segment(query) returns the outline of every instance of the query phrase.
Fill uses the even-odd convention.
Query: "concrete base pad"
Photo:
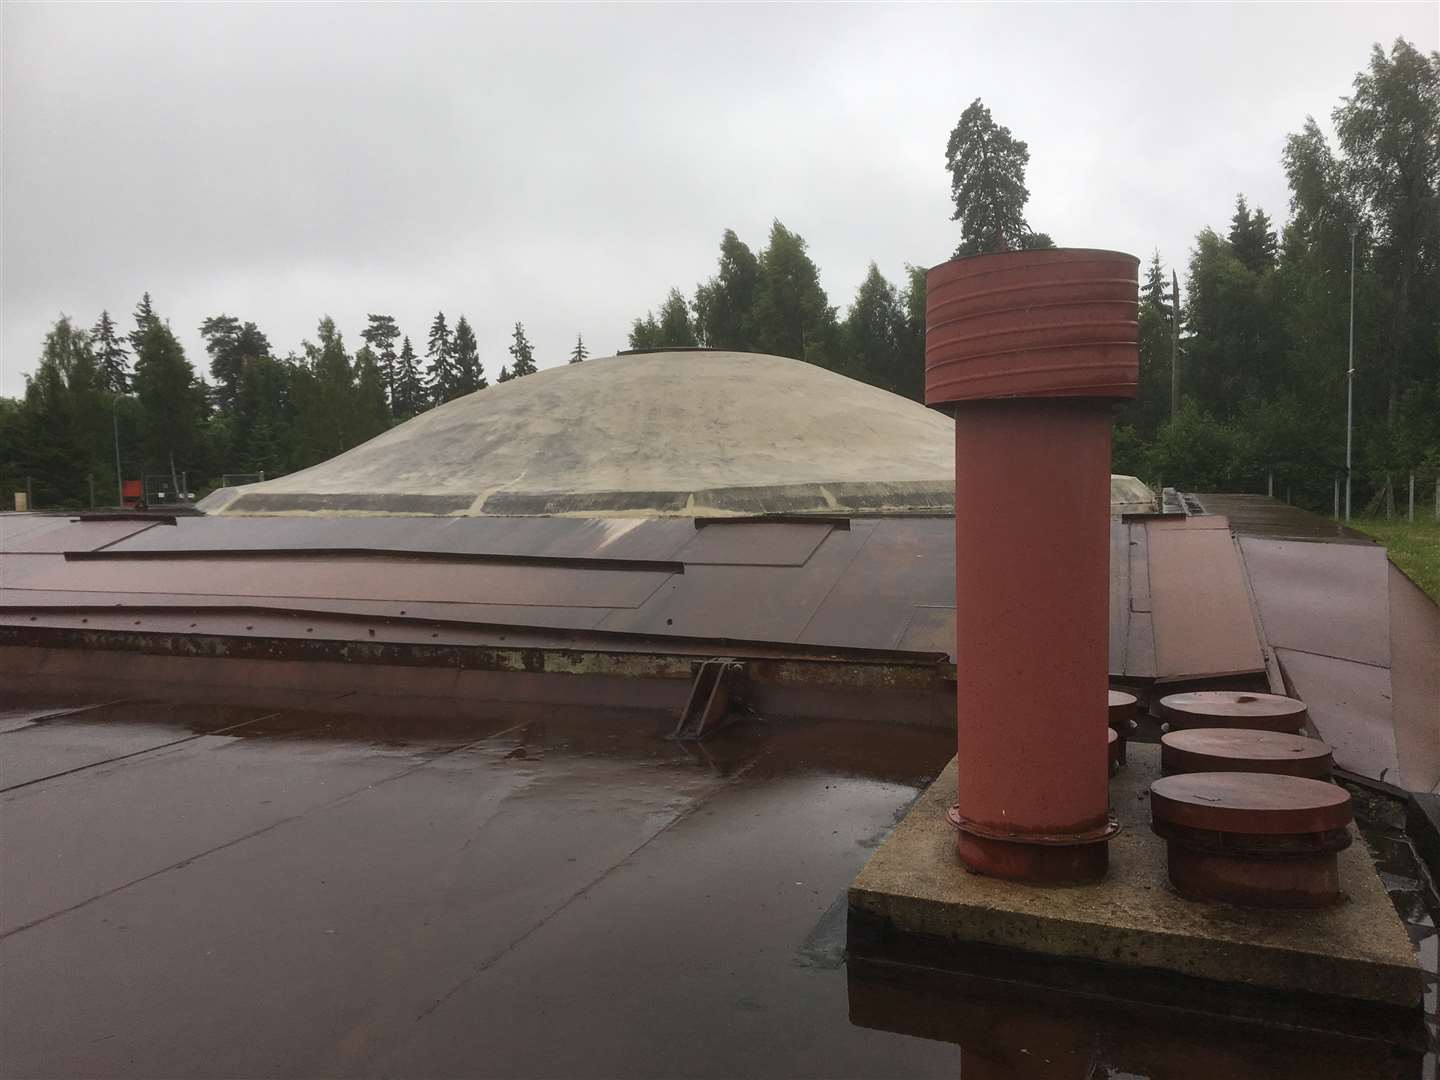
[[[1101,884],[1063,888],[1028,887],[973,875],[957,862],[955,834],[944,817],[957,789],[953,760],[873,857],[849,889],[853,950],[874,955],[887,942],[899,946],[894,952],[932,962],[937,951],[985,955],[993,971],[996,951],[1049,964],[1057,959],[1134,975],[1135,995],[1154,1001],[1158,988],[1177,986],[1177,975],[1188,985],[1174,1004],[1206,1008],[1234,993],[1248,1002],[1257,995],[1350,1002],[1363,1013],[1418,1010],[1423,981],[1409,940],[1360,837],[1338,857],[1343,902],[1322,911],[1273,911],[1187,901],[1167,883],[1165,844],[1149,828],[1148,785],[1159,773],[1158,746],[1131,743],[1128,765],[1111,781],[1112,806],[1123,828],[1110,846],[1110,872]],[[904,948],[904,940],[927,943],[919,952]],[[1105,990],[1129,997],[1122,986]]]

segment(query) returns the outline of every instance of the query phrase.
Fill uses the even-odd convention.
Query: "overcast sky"
[[[1237,191],[1283,220],[1287,196],[1278,156],[1309,113],[1325,122],[1372,46],[1403,35],[1425,51],[1440,47],[1440,21],[1434,1],[1415,4],[1243,6],[799,6],[3,5],[3,365],[0,394],[20,395],[49,324],[63,311],[87,326],[107,307],[127,331],[136,298],[146,289],[203,370],[198,323],[221,311],[257,322],[280,354],[298,347],[322,314],[333,315],[353,349],[367,312],[392,312],[420,350],[436,308],[474,323],[488,376],[498,374],[514,321],[524,321],[542,367],[561,362],[580,331],[596,356],[622,348],[631,318],[713,273],[721,231],[732,226],[758,253],[773,217],[806,237],[832,302],[844,309],[872,259],[895,281],[906,264],[944,261],[958,240],[942,158],[949,131],[975,96],[1031,147],[1029,222],[1063,245],[1112,247],[1182,261],[1199,227],[1226,225]]]

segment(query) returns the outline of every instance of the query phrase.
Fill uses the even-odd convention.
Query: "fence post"
[[[1440,475],[1437,475],[1435,487],[1435,497],[1433,507],[1434,518],[1437,523],[1440,523]]]
[[[1386,520],[1391,521],[1394,517],[1394,498],[1393,479],[1391,474],[1386,473],[1385,492]]]
[[[1267,497],[1273,497],[1273,471],[1267,471]]]
[[[1337,475],[1333,481],[1334,494],[1333,495],[1333,516],[1336,521],[1340,521],[1340,483],[1339,478]]]
[[[1409,476],[1408,503],[1408,523],[1413,524],[1415,519],[1414,515],[1415,493],[1415,478],[1412,470]]]
[[[90,507],[93,511],[95,507],[94,477],[93,473],[88,473],[87,478],[89,489],[89,499]]]
[[[33,496],[33,478],[27,475],[26,480],[26,507],[28,512],[33,512],[35,508]]]

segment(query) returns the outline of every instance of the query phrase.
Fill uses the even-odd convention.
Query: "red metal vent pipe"
[[[1115,828],[1108,815],[1107,747],[1109,499],[1112,400],[1135,396],[1138,371],[1138,259],[1127,254],[1078,248],[979,255],[942,264],[927,275],[926,402],[953,410],[956,420],[956,552],[959,793],[951,817],[958,830],[959,856],[972,871],[1049,885],[1099,880],[1108,868],[1107,843]]]

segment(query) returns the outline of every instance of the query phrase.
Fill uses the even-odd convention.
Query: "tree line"
[[[208,379],[199,375],[178,339],[145,292],[133,313],[134,329],[122,334],[107,309],[88,330],[62,315],[47,335],[23,400],[0,399],[0,482],[5,493],[30,488],[36,507],[86,506],[93,490],[101,506],[117,502],[117,480],[159,475],[178,491],[183,473],[192,489],[213,487],[225,473],[280,475],[326,460],[424,411],[489,385],[473,329],[463,314],[451,325],[440,311],[430,324],[422,358],[390,314],[370,314],[353,354],[331,317],[320,319],[314,341],[304,340],[300,350],[279,357],[258,325],[224,313],[205,318],[198,328],[208,359]],[[534,350],[521,323],[516,323],[499,383],[536,372]],[[589,354],[579,337],[570,359],[577,363]]]
[[[1226,229],[1202,228],[1183,267],[1169,267],[1155,251],[1140,284],[1140,396],[1117,411],[1115,469],[1192,490],[1258,490],[1272,472],[1299,502],[1328,508],[1332,481],[1343,468],[1352,244],[1354,253],[1355,479],[1361,502],[1382,497],[1391,478],[1412,467],[1440,472],[1440,54],[1422,54],[1402,38],[1387,51],[1376,45],[1349,95],[1332,111],[1338,146],[1332,147],[1312,117],[1287,139],[1281,161],[1291,193],[1283,227],[1241,195]],[[353,355],[329,317],[299,351],[278,358],[257,325],[222,313],[201,323],[210,377],[201,379],[146,294],[133,313],[134,329],[122,336],[106,311],[88,331],[61,317],[48,335],[22,401],[0,399],[0,481],[7,491],[32,476],[37,505],[82,505],[91,475],[103,492],[114,491],[116,435],[125,477],[180,468],[209,482],[225,472],[285,473],[326,459],[430,408],[489,386],[471,324],[435,314],[422,358],[391,315],[370,314]],[[842,317],[825,292],[804,239],[776,219],[759,253],[725,229],[715,273],[686,296],[678,287],[629,326],[631,349],[702,347],[773,353],[817,364],[916,400],[923,399],[925,270],[906,263],[897,286],[873,262]],[[955,256],[1054,246],[1026,220],[1028,148],[977,99],[963,113],[948,138],[944,158],[959,235]],[[498,382],[536,371],[532,347],[518,322]],[[578,336],[570,363],[590,355]]]
[[[716,274],[696,286],[691,300],[674,287],[658,307],[633,321],[629,337],[631,349],[703,347],[762,352],[804,360],[918,401],[923,401],[926,268],[906,263],[899,287],[886,278],[873,260],[842,320],[830,303],[804,239],[776,220],[759,255],[728,228],[723,234]],[[946,144],[945,167],[951,176],[952,220],[960,222],[961,239],[955,257],[1000,250],[1054,247],[1050,235],[1032,230],[1023,213],[1030,194],[1024,183],[1030,150],[977,99],[962,114]]]
[[[1335,481],[1344,479],[1353,251],[1354,343],[1354,483],[1357,513],[1375,512],[1414,469],[1432,486],[1440,468],[1440,53],[1423,54],[1401,38],[1388,51],[1376,44],[1349,94],[1331,112],[1337,143],[1332,146],[1312,116],[1287,138],[1280,158],[1290,191],[1288,218],[1278,229],[1268,214],[1239,195],[1227,229],[1202,228],[1182,270],[1184,290],[1179,312],[1179,371],[1171,371],[1175,291],[1157,252],[1140,288],[1140,398],[1122,409],[1116,431],[1116,469],[1192,490],[1264,491],[1273,475],[1277,493],[1317,510],[1330,510]],[[1172,375],[1179,381],[1179,408],[1171,415]]]
[[[1425,55],[1401,38],[1387,51],[1376,44],[1350,95],[1331,112],[1339,144],[1332,148],[1312,116],[1287,139],[1280,164],[1290,186],[1289,219],[1281,226],[1239,194],[1228,228],[1201,228],[1184,267],[1167,268],[1157,250],[1144,269],[1139,312],[1139,396],[1117,411],[1114,468],[1154,482],[1196,490],[1260,491],[1272,477],[1282,493],[1317,510],[1330,508],[1334,480],[1344,474],[1352,238],[1354,258],[1354,474],[1359,510],[1374,509],[1414,469],[1431,483],[1440,471],[1440,54]],[[686,299],[679,289],[631,326],[631,347],[706,345],[773,352],[814,362],[918,400],[923,397],[924,271],[908,264],[899,290],[872,265],[843,320],[830,305],[802,240],[777,221],[758,258],[732,231],[724,234],[717,273]],[[1026,219],[1028,149],[977,100],[965,111],[946,144],[946,162],[961,239],[954,256],[1054,246],[1050,235],[1033,230]]]

